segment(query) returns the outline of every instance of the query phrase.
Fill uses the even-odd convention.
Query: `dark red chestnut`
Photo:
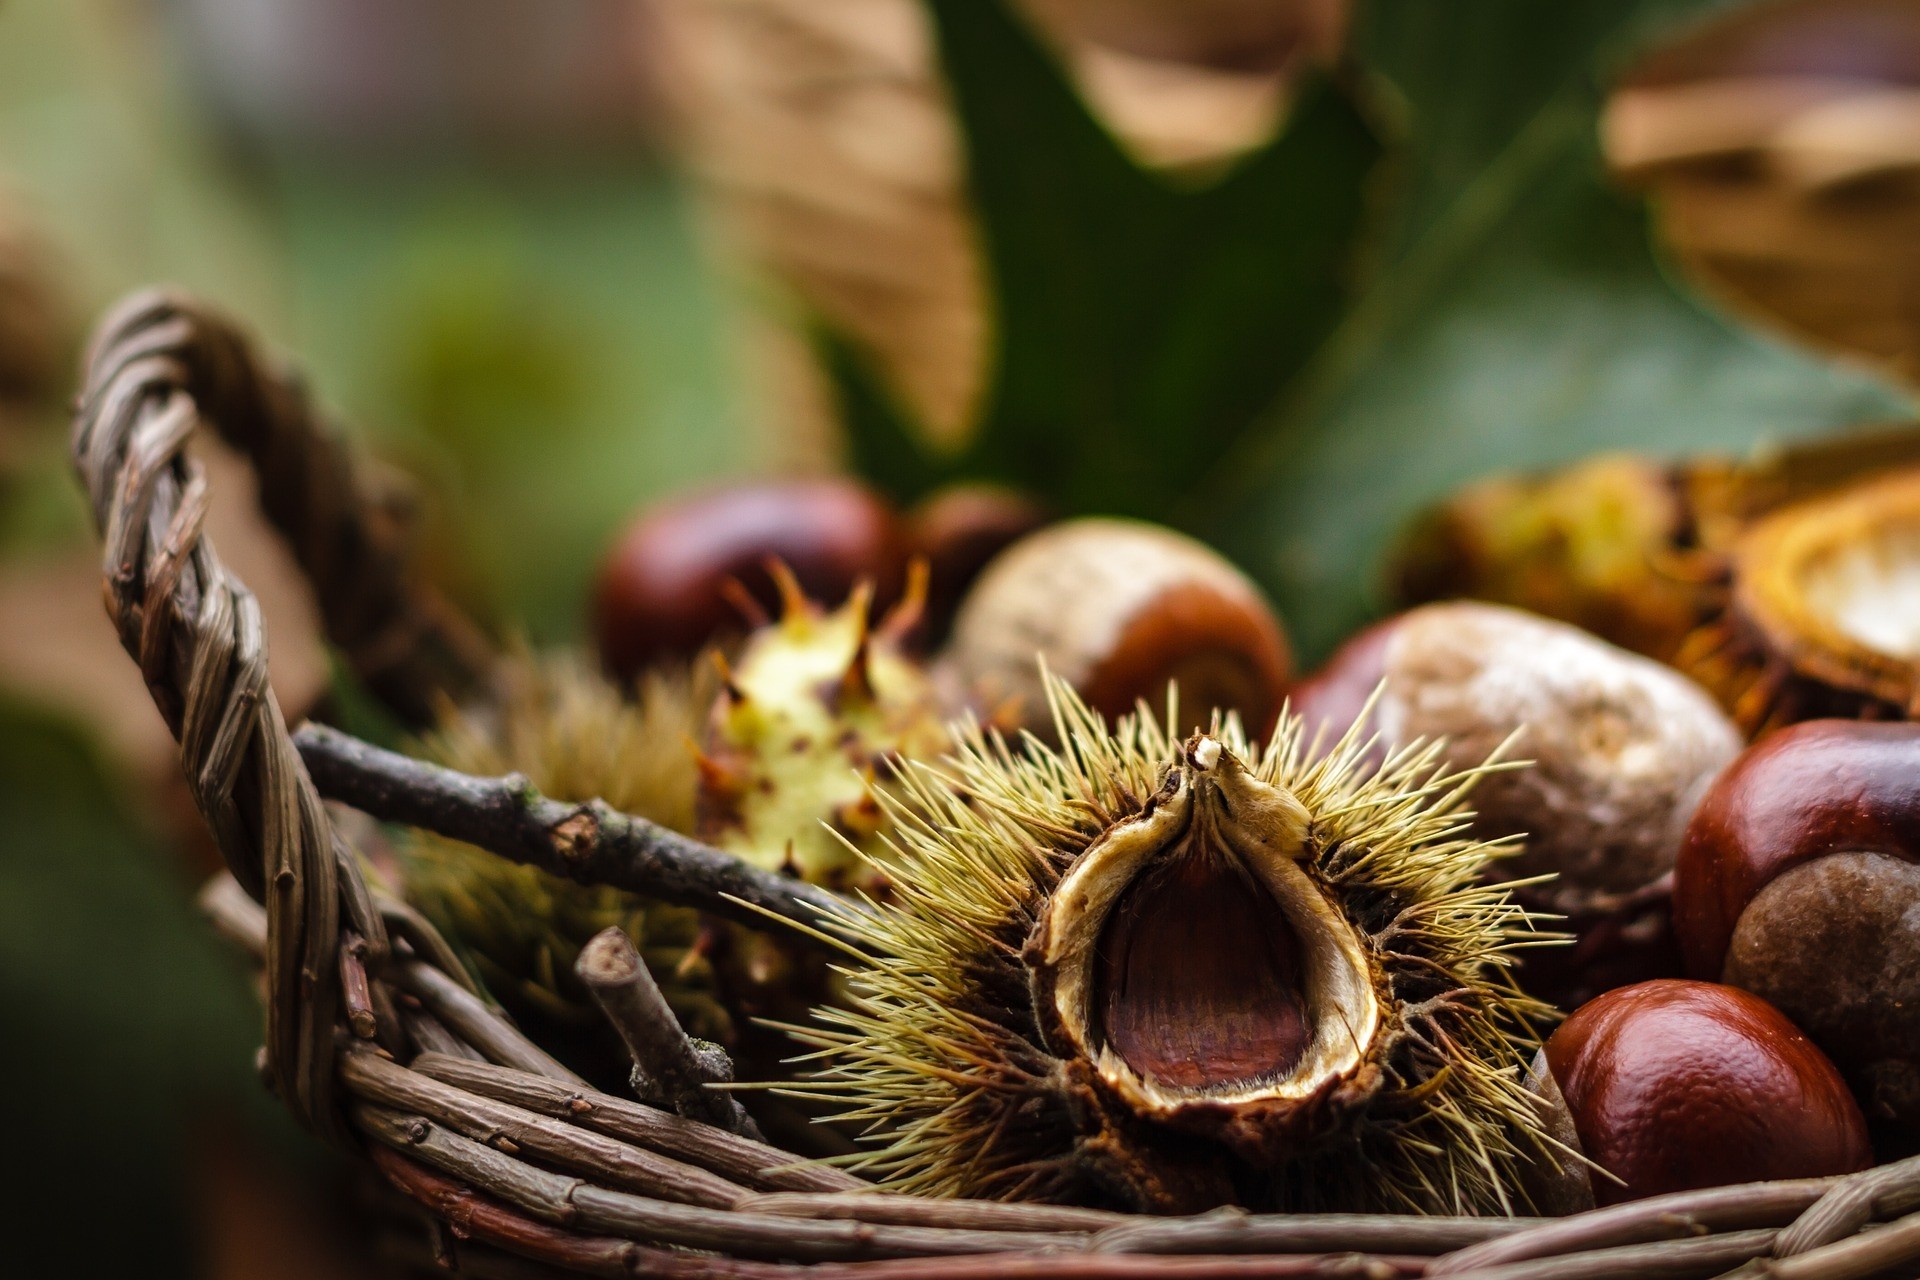
[[[1675,871],[1674,920],[1689,973],[1751,990],[1782,1009],[1846,1072],[1870,1116],[1920,1127],[1920,861],[1920,724],[1813,720],[1774,733],[1746,751],[1707,792],[1689,826]]]
[[[1287,694],[1291,712],[1301,718],[1308,741],[1320,733],[1324,745],[1338,740],[1356,721],[1385,676],[1389,644],[1405,614],[1372,625],[1347,639],[1320,668],[1294,685]]]
[[[736,580],[769,616],[777,614],[781,596],[766,566],[769,559],[784,560],[810,598],[836,605],[862,577],[876,582],[882,604],[898,591],[905,557],[902,524],[889,504],[857,482],[839,477],[739,484],[677,499],[646,511],[620,535],[600,570],[595,599],[595,626],[603,662],[614,674],[627,679],[665,656],[693,654],[717,636],[744,628],[747,622],[727,583]]]
[[[1548,1039],[1546,1061],[1567,1103],[1585,1155],[1614,1178],[1593,1177],[1596,1199],[1602,1205],[1678,1191],[1758,1180],[1823,1176],[1860,1170],[1873,1163],[1864,1118],[1835,1066],[1783,1014],[1749,992],[1708,983],[1667,978],[1618,989],[1583,1005]]]
[[[949,631],[960,602],[985,566],[1001,551],[1047,522],[1049,513],[1037,501],[1013,489],[989,483],[960,483],[941,488],[917,505],[906,517],[909,551],[926,559],[929,571],[929,592],[921,636],[928,645],[937,645]]]

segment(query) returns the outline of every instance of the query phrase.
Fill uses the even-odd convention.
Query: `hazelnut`
[[[1864,1120],[1834,1065],[1782,1013],[1750,993],[1709,983],[1665,978],[1611,991],[1581,1007],[1548,1040],[1545,1058],[1572,1115],[1582,1150],[1607,1175],[1592,1177],[1596,1199],[1603,1205],[1665,1193],[1758,1180],[1823,1176],[1858,1171],[1873,1163]]]
[[[907,535],[910,551],[926,560],[929,570],[928,600],[920,634],[928,644],[937,644],[946,638],[962,599],[987,564],[1009,545],[1043,526],[1049,515],[1037,501],[1011,488],[988,483],[961,483],[944,487],[923,500],[907,516]]]
[[[1289,674],[1289,649],[1282,627],[1255,585],[1221,556],[1191,538],[1146,522],[1084,517],[1054,525],[1016,542],[990,564],[962,603],[945,661],[975,698],[1040,734],[1051,736],[1051,720],[1038,658],[1108,719],[1131,712],[1142,699],[1158,711],[1165,704],[1169,683],[1177,683],[1184,727],[1204,724],[1215,708],[1237,712],[1249,733],[1262,737],[1275,721]]]
[[[1384,679],[1372,716],[1380,754],[1418,738],[1446,738],[1445,757],[1458,767],[1481,760],[1519,730],[1508,757],[1533,761],[1529,767],[1486,777],[1471,796],[1478,837],[1525,836],[1525,850],[1498,866],[1500,875],[1516,878],[1553,875],[1551,882],[1520,887],[1515,895],[1533,908],[1562,914],[1576,939],[1571,947],[1529,950],[1520,977],[1529,992],[1569,1008],[1613,986],[1682,971],[1668,916],[1668,876],[1697,799],[1742,745],[1737,729],[1706,693],[1663,665],[1625,652],[1571,626],[1499,606],[1460,602],[1413,609],[1357,635],[1291,695],[1295,712],[1328,744],[1349,726]]]
[[[855,481],[837,478],[743,483],[673,500],[642,513],[616,540],[600,571],[595,596],[595,623],[602,661],[615,675],[628,679],[664,657],[693,654],[717,637],[778,614],[782,596],[767,566],[770,560],[784,561],[809,597],[837,605],[862,577],[874,581],[885,598],[897,593],[905,557],[899,518],[886,502]],[[746,617],[756,605],[767,617]]]
[[[1776,732],[1745,752],[1708,791],[1690,825],[1675,870],[1674,921],[1689,973],[1754,991],[1792,1017],[1843,1070],[1872,1117],[1920,1127],[1920,861],[1920,724],[1814,720]]]

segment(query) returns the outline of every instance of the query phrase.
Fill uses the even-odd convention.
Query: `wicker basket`
[[[290,732],[266,682],[266,643],[257,606],[201,535],[207,480],[184,446],[203,422],[247,452],[262,476],[263,503],[315,584],[332,639],[390,707],[418,721],[436,696],[484,681],[488,650],[455,614],[407,580],[404,529],[385,486],[371,485],[289,375],[265,363],[239,331],[180,296],[145,292],[112,311],[90,347],[72,444],[103,541],[106,607],[180,746],[190,788],[230,867],[202,896],[215,923],[260,958],[267,1011],[263,1074],[308,1130],[367,1159],[427,1225],[405,1247],[418,1261],[477,1276],[817,1276],[827,1280],[1238,1276],[1705,1277],[1724,1273],[1833,1278],[1920,1274],[1920,1158],[1844,1178],[1757,1184],[1658,1197],[1561,1219],[1253,1215],[1225,1210],[1181,1220],[1041,1205],[922,1199],[882,1191],[759,1142],[725,1095],[700,1088],[698,1055],[666,1014],[642,964],[604,978],[594,988],[663,1105],[603,1095],[526,1038],[480,993],[431,925],[372,886],[322,799],[468,841],[520,862],[745,919],[764,911],[806,919],[820,894],[604,806],[548,802],[519,779],[475,779],[402,758],[322,728]]]

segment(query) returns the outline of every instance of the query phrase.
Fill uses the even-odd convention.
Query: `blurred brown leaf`
[[[1657,197],[1663,235],[1685,272],[1722,299],[1807,341],[1881,366],[1911,384],[1920,384],[1920,6],[1909,0],[1792,0],[1759,6],[1677,43],[1645,64],[1612,99],[1603,127],[1608,157],[1618,173]]]
[[[687,151],[711,190],[721,218],[746,249],[833,327],[852,335],[874,355],[890,385],[939,443],[962,441],[983,388],[987,308],[956,131],[938,75],[926,15],[916,0],[656,0],[662,31],[662,80]],[[1214,0],[1190,6],[1161,0],[1027,0],[1034,16],[1062,45],[1093,108],[1143,161],[1180,168],[1213,165],[1258,143],[1274,128],[1289,72],[1303,55],[1323,55],[1339,44],[1345,0]],[[815,386],[792,397],[811,416],[826,403]],[[790,373],[811,367],[786,355],[774,357]]]
[[[174,746],[133,662],[122,649],[101,604],[101,570],[97,552],[88,547],[17,559],[0,567],[0,684],[42,705],[61,710],[91,725],[112,751],[140,777],[164,787],[179,775]],[[289,552],[253,506],[254,481],[250,469],[231,452],[196,442],[196,449],[208,465],[213,501],[206,528],[227,563],[260,599],[270,640],[270,671],[273,689],[289,719],[300,715],[318,699],[328,683],[327,660],[311,595]]]

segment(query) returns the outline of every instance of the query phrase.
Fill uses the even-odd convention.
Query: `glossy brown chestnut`
[[[736,580],[770,617],[779,614],[780,595],[766,565],[771,558],[785,562],[810,598],[836,606],[862,577],[875,581],[882,606],[898,592],[905,556],[901,522],[888,503],[851,479],[825,478],[740,484],[675,499],[641,514],[618,538],[600,569],[595,600],[595,628],[603,662],[617,677],[630,678],[663,657],[692,654],[717,637],[748,625],[726,584]]]
[[[1614,1178],[1593,1177],[1596,1199],[1602,1205],[1678,1191],[1758,1180],[1823,1176],[1860,1170],[1873,1163],[1863,1116],[1835,1067],[1783,1014],[1752,994],[1714,984],[1666,978],[1612,991],[1582,1006],[1548,1039],[1546,1061],[1565,1098],[1585,1155]]]
[[[1920,724],[1812,721],[1781,730],[1747,750],[1707,792],[1689,827],[1675,872],[1674,919],[1689,973],[1755,991],[1793,1018],[1848,1076],[1871,1117],[1920,1126]]]
[[[1032,498],[1013,489],[989,483],[959,483],[942,488],[920,502],[906,517],[908,549],[928,562],[929,584],[925,618],[918,639],[929,646],[939,644],[947,635],[961,600],[986,565],[1005,548],[1044,525],[1049,517],[1045,508]]]

